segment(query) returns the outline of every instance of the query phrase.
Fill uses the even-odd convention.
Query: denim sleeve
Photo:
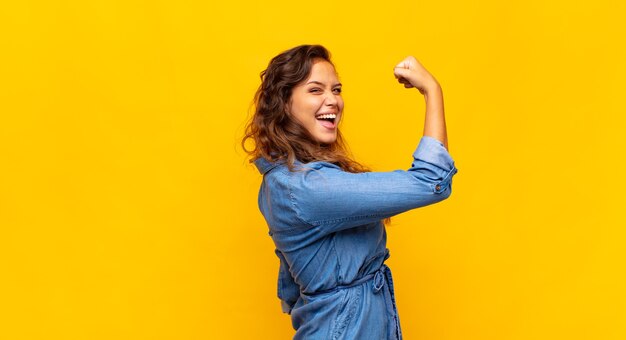
[[[440,141],[424,135],[413,155],[413,161],[409,169],[384,172],[347,173],[337,166],[326,162],[309,163],[307,171],[293,173],[289,184],[291,204],[299,219],[312,226],[320,228],[326,233],[333,232],[370,223],[416,208],[436,203],[450,197],[452,178],[457,172],[453,159]]]

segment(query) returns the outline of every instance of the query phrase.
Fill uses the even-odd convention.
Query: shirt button
[[[440,185],[436,185],[435,189],[437,190],[435,191],[439,191],[441,188],[441,186]]]

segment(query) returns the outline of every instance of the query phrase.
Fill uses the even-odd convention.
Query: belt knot
[[[384,273],[383,272],[384,268],[382,268],[375,272],[373,283],[373,289],[375,293],[377,293],[381,290],[384,285],[385,281]]]

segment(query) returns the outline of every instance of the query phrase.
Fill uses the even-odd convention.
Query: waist
[[[348,283],[344,284],[338,285],[334,287],[324,290],[308,293],[301,292],[301,294],[307,297],[313,297],[334,292],[345,289],[353,288],[354,287],[365,283],[369,281],[373,281],[372,289],[376,293],[380,291],[384,285],[386,281],[391,281],[391,274],[390,270],[388,266],[383,264],[377,271],[367,274]]]

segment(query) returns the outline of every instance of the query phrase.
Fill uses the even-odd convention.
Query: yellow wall
[[[379,171],[407,168],[422,131],[424,102],[416,90],[406,90],[393,79],[393,66],[407,55],[414,55],[438,78],[444,89],[450,149],[459,169],[449,201],[395,217],[388,233],[400,316],[406,339],[625,339],[626,331],[626,249],[624,181],[626,51],[623,1],[551,2],[455,1],[319,2],[280,1],[265,4],[232,0],[217,4],[207,1],[3,1],[0,11],[0,339],[286,339],[293,334],[288,316],[281,313],[276,294],[277,259],[255,200],[261,177],[246,161],[238,144],[260,74],[273,55],[301,43],[321,43],[331,50],[343,83],[346,107],[343,131],[357,159]]]

